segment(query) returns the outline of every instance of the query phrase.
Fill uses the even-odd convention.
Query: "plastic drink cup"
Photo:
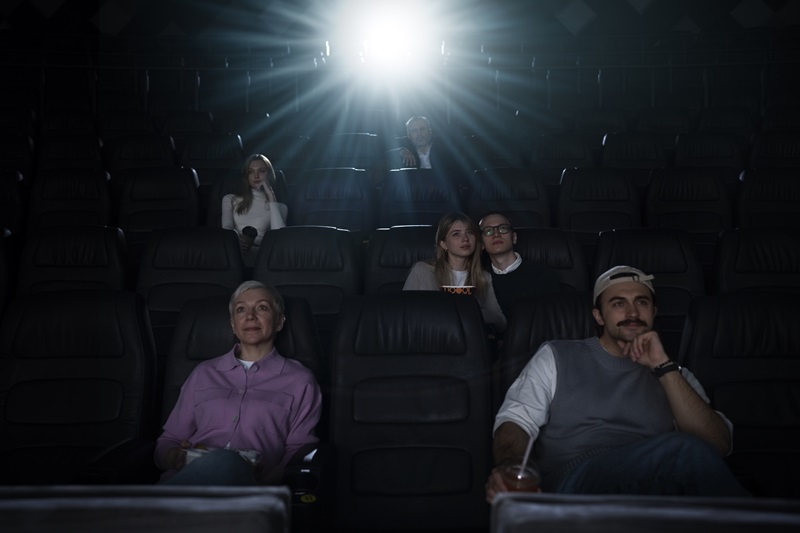
[[[540,492],[539,488],[540,476],[536,468],[530,465],[521,467],[519,463],[509,463],[500,466],[498,469],[508,490],[514,492]]]
[[[245,249],[248,250],[252,247],[254,240],[258,233],[254,227],[250,226],[247,226],[242,229],[242,235],[247,243]]]

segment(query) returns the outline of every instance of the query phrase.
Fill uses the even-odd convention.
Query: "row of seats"
[[[209,227],[177,228],[153,232],[148,239],[136,274],[130,271],[124,234],[119,228],[95,226],[57,227],[31,236],[17,257],[12,249],[5,251],[3,288],[6,302],[12,297],[62,290],[103,288],[135,290],[145,298],[160,355],[167,352],[177,316],[184,302],[194,297],[228,293],[250,276],[276,286],[288,295],[305,298],[310,304],[326,352],[344,299],[358,294],[377,295],[399,292],[413,263],[433,257],[435,227],[421,225],[390,227],[374,231],[366,242],[356,242],[351,232],[327,226],[291,226],[266,233],[252,272],[244,269],[235,232]],[[588,261],[577,233],[555,228],[518,228],[517,251],[527,260],[548,266],[556,272],[563,292],[587,293],[597,274],[617,264],[631,264],[655,274],[659,295],[659,324],[671,353],[677,353],[683,320],[693,297],[747,290],[800,290],[800,228],[773,227],[756,229],[732,228],[722,232],[714,243],[711,274],[704,270],[697,248],[686,231],[660,228],[637,228],[603,231],[597,237],[595,255]]]
[[[643,227],[658,227],[687,230],[699,251],[704,270],[711,271],[717,234],[731,227],[752,228],[778,226],[800,227],[800,180],[793,169],[749,169],[736,180],[715,168],[674,168],[654,171],[644,190],[621,170],[597,168],[569,168],[563,171],[559,184],[547,186],[536,170],[509,167],[476,171],[466,181],[446,180],[435,171],[406,169],[391,171],[377,187],[372,184],[366,170],[349,168],[318,169],[304,172],[289,186],[279,170],[279,190],[289,207],[289,225],[327,225],[349,230],[359,237],[368,238],[375,228],[414,224],[436,225],[443,212],[464,211],[477,220],[488,211],[506,212],[516,227],[553,227],[577,233],[584,248],[586,260],[592,263],[597,233],[604,230]],[[224,195],[239,191],[240,177],[219,177],[208,190],[205,212],[199,199],[197,173],[191,168],[155,167],[120,170],[114,174],[76,169],[62,169],[44,172],[27,188],[16,173],[0,173],[1,224],[22,239],[35,232],[66,225],[113,225],[124,230],[132,265],[138,264],[150,233],[154,230],[194,226],[221,227],[221,201]]]
[[[524,364],[538,345],[545,340],[582,338],[594,334],[587,293],[552,296],[522,301],[510,320],[505,354],[494,364],[484,334],[480,311],[474,299],[437,292],[404,292],[392,294],[347,297],[342,303],[330,350],[330,385],[324,398],[327,407],[320,429],[332,469],[320,469],[316,496],[330,504],[335,526],[344,530],[393,528],[412,531],[422,523],[432,529],[476,529],[488,526],[489,508],[484,502],[484,485],[490,462],[491,430],[499,380],[507,366]],[[0,477],[4,484],[105,483],[147,482],[144,475],[152,471],[153,419],[162,419],[186,374],[200,361],[220,354],[232,342],[224,295],[191,300],[183,306],[168,354],[164,404],[153,405],[155,351],[143,298],[131,291],[88,290],[41,293],[12,300],[0,324],[0,405],[3,409]],[[798,358],[800,309],[785,293],[761,291],[693,298],[677,359],[697,375],[713,403],[734,423],[734,452],[727,460],[738,477],[758,497],[800,498],[795,481],[800,473],[797,390],[800,385]],[[314,330],[306,300],[289,297],[287,326],[277,339],[278,349],[318,370],[321,359],[312,342]]]
[[[10,127],[4,135],[3,167],[14,167],[30,176],[34,169],[73,166],[113,169],[160,164],[191,165],[195,160],[220,159],[228,163],[240,160],[239,152],[264,152],[282,167],[352,166],[369,169],[384,151],[395,146],[395,137],[405,135],[401,128],[355,133],[351,130],[327,130],[319,125],[305,125],[299,118],[294,121],[274,119],[259,113],[215,121],[210,113],[199,111],[176,111],[163,118],[160,127],[146,111],[112,111],[97,119],[86,111],[61,111],[39,125],[28,110],[0,110],[0,116]],[[637,126],[630,128],[626,114],[617,109],[582,110],[573,121],[544,109],[532,118],[467,131],[433,120],[434,134],[463,157],[465,170],[504,164],[514,166],[548,166],[553,156],[574,161],[560,166],[622,166],[632,168],[656,168],[666,166],[698,166],[692,158],[716,158],[714,165],[735,168],[777,166],[792,166],[798,151],[797,128],[775,125],[761,132],[755,128],[748,110],[728,107],[704,109],[697,127],[691,121],[688,110],[670,107],[641,109]],[[799,116],[798,106],[776,109],[782,118]]]

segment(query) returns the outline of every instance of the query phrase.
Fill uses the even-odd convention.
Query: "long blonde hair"
[[[241,188],[240,195],[242,199],[235,209],[238,215],[242,215],[249,211],[253,201],[253,196],[248,176],[249,166],[254,160],[260,160],[264,162],[268,170],[267,179],[274,192],[277,182],[275,172],[272,164],[268,158],[261,154],[252,154],[246,158],[241,171]]]
[[[453,284],[452,271],[449,261],[448,252],[439,244],[445,241],[447,235],[455,223],[460,221],[466,224],[468,230],[473,232],[476,242],[475,249],[467,261],[467,273],[466,284],[474,286],[476,290],[476,296],[482,299],[487,287],[487,283],[484,277],[481,262],[480,231],[476,223],[466,214],[459,212],[454,212],[443,215],[438,224],[435,243],[436,251],[436,256],[432,263],[434,268],[434,278],[438,286]]]

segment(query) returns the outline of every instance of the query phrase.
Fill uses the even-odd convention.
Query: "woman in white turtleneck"
[[[266,231],[285,227],[288,213],[287,205],[279,203],[274,190],[276,183],[275,171],[270,161],[263,154],[253,154],[246,159],[242,169],[242,194],[228,194],[222,198],[222,228],[235,230],[239,236],[240,244],[244,261],[247,266],[253,266],[262,239]],[[258,233],[251,247],[248,239],[242,235],[242,229],[248,226],[254,227]]]

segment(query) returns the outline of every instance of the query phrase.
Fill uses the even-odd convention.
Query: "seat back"
[[[589,291],[590,283],[589,273],[583,251],[576,235],[569,231],[556,228],[515,228],[518,238],[514,248],[524,260],[544,265],[554,271],[559,278],[562,291],[575,292]]]
[[[558,227],[575,233],[584,249],[584,256],[590,266],[594,264],[594,255],[598,234],[602,231],[625,228],[636,228],[641,226],[642,217],[640,200],[632,181],[622,171],[606,168],[574,168],[565,170],[562,177],[559,193],[556,218]]]
[[[170,136],[157,133],[128,133],[110,141],[105,147],[107,154],[107,166],[112,174],[112,178],[115,178],[115,172],[122,169],[161,166],[176,166],[177,161],[174,141]]]
[[[0,328],[0,406],[4,415],[0,420],[2,461],[0,484],[63,484],[72,482],[84,466],[102,451],[131,439],[155,437],[151,432],[155,403],[155,353],[147,310],[142,299],[134,292],[115,290],[84,290],[52,292],[20,296],[9,303]],[[48,309],[47,320],[42,319],[42,309]]]
[[[154,486],[134,486],[113,485],[99,486],[13,487],[0,488],[0,518],[6,532],[13,533],[35,530],[46,531],[80,531],[84,533],[96,533],[126,529],[156,533],[165,533],[185,529],[198,533],[210,533],[218,530],[221,524],[240,533],[258,533],[265,532],[286,533],[290,532],[291,496],[288,487]]]
[[[558,294],[546,294],[517,301],[511,314],[504,336],[503,345],[493,369],[493,412],[497,412],[508,389],[543,342],[560,339],[575,340],[596,336],[596,326],[592,314],[591,290],[577,292],[570,292]]]
[[[357,133],[347,133],[336,133],[315,137],[312,141],[313,146],[311,164],[314,168],[350,167],[360,169],[369,169],[376,164],[380,151],[378,134],[361,132]]]
[[[401,292],[409,271],[416,262],[431,259],[435,254],[435,228],[429,225],[409,225],[407,226],[395,226],[388,228],[379,228],[372,233],[366,247],[364,257],[365,262],[364,273],[364,294],[378,294],[390,292]]]
[[[750,154],[750,167],[755,169],[770,168],[800,168],[800,132],[772,132],[761,132],[754,137]]]
[[[149,311],[158,355],[161,359],[166,358],[180,311],[186,301],[206,296],[230,295],[243,280],[243,264],[236,233],[227,229],[199,227],[173,228],[151,233],[142,257],[137,278],[136,290],[144,298]]]
[[[360,293],[360,272],[355,245],[350,232],[332,227],[318,226],[288,226],[280,229],[267,232],[263,238],[253,270],[253,278],[276,288],[285,297],[297,297],[306,299],[311,307],[322,345],[323,353],[327,354],[344,298]],[[327,385],[328,359],[321,363],[321,387]]]
[[[198,183],[196,174],[192,168],[166,167],[144,167],[121,170],[114,173],[112,178],[121,189],[117,200],[118,204],[117,225],[124,231],[128,245],[131,261],[137,266],[151,233],[156,230],[197,226],[199,219]]]
[[[654,172],[648,187],[645,205],[645,226],[678,229],[688,232],[697,251],[708,281],[713,268],[715,250],[720,232],[731,227],[733,223],[733,199],[729,196],[727,187],[714,172],[707,172],[706,169],[685,167],[664,169]]]
[[[734,472],[755,496],[797,498],[800,492],[796,481],[800,475],[800,356],[800,311],[794,299],[780,293],[741,292],[699,298],[694,301],[688,314],[687,327],[681,348],[680,361],[692,371],[704,387],[713,407],[726,415],[733,424],[733,451],[728,460]]]
[[[642,196],[649,182],[651,173],[654,169],[666,167],[666,157],[661,140],[656,133],[638,132],[618,132],[616,133],[608,133],[603,140],[601,164],[604,167],[622,169],[630,176]]]
[[[489,465],[492,415],[489,410],[490,357],[479,307],[474,299],[433,291],[417,291],[350,298],[343,305],[331,352],[333,363],[333,390],[330,440],[338,453],[335,512],[336,527],[347,529],[380,529],[390,524],[393,529],[415,529],[421,524],[434,529],[484,528],[489,522],[484,487]]]
[[[599,237],[594,278],[616,265],[629,265],[654,276],[655,302],[657,309],[655,325],[667,354],[674,358],[678,352],[686,316],[692,299],[706,294],[705,280],[699,258],[687,231],[664,228],[639,228],[602,232]]]
[[[740,191],[737,204],[736,219],[736,226],[742,228],[765,227],[778,227],[782,226],[800,228],[800,180],[797,172],[793,169],[776,168],[774,169],[749,169],[742,172]]]
[[[731,228],[720,234],[714,272],[718,284],[717,289],[719,293],[733,292],[742,290],[765,291],[800,291],[800,228]]]
[[[654,533],[671,533],[675,531],[697,532],[704,531],[749,532],[756,526],[772,532],[792,532],[800,526],[800,510],[796,502],[746,498],[730,498],[662,497],[627,495],[587,495],[504,493],[497,498],[492,506],[491,533],[523,533],[535,530],[540,533],[560,533],[566,531],[577,533],[598,533],[612,531],[623,533],[636,533],[644,530]]]
[[[27,231],[30,233],[40,229],[68,225],[93,225],[104,226],[113,224],[112,204],[108,173],[101,170],[68,168],[64,169],[41,170],[32,184],[29,201]]]
[[[475,171],[469,184],[465,207],[467,212],[477,223],[483,215],[492,212],[503,213],[512,221],[515,227],[550,227],[551,223],[550,203],[546,189],[540,178],[532,173],[531,169],[515,167],[506,167],[502,168],[488,168]]]
[[[292,185],[288,203],[288,211],[292,225],[323,225],[346,229],[355,232],[369,232],[374,226],[373,203],[367,173],[363,168],[319,168],[303,172]]]
[[[127,251],[124,234],[119,228],[99,226],[57,226],[28,235],[22,251],[16,289],[18,294],[23,295],[36,294],[53,291],[84,289],[110,289],[117,290],[130,288],[130,278],[127,266]]]
[[[449,212],[461,210],[461,202],[457,187],[438,172],[431,169],[392,169],[382,184],[382,190],[378,201],[376,227],[389,227],[397,225],[437,225],[442,215]]]
[[[95,132],[81,132],[79,133],[66,133],[43,138],[37,147],[37,166],[38,170],[61,168],[78,168],[96,170],[101,170],[106,168],[101,149],[101,140]]]

